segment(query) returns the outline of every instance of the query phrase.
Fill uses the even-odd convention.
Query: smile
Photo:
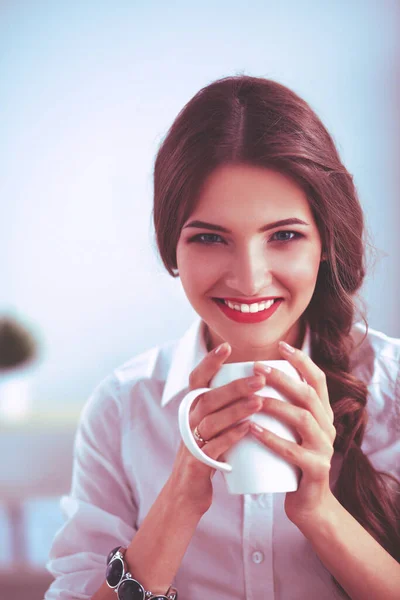
[[[263,321],[269,318],[277,309],[284,299],[280,298],[277,298],[257,303],[248,304],[232,302],[227,300],[213,298],[214,301],[223,313],[232,320],[243,323],[255,323]]]

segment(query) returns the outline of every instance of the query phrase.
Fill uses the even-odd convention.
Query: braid
[[[377,471],[362,450],[361,446],[368,420],[367,405],[368,389],[366,384],[351,374],[350,356],[354,345],[350,333],[354,315],[354,304],[350,295],[341,293],[340,303],[335,295],[327,293],[326,279],[322,270],[314,295],[307,312],[313,340],[313,361],[325,372],[331,405],[334,413],[334,424],[337,434],[334,444],[334,449],[343,455],[343,464],[334,491],[335,496],[342,505],[374,538],[389,553],[400,563],[400,495],[393,492],[396,485],[400,487],[400,482],[390,474]],[[346,593],[337,581],[333,578],[337,587],[348,597]],[[321,285],[324,277],[325,284]]]

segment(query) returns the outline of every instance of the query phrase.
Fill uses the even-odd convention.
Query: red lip
[[[216,298],[218,300],[226,300],[234,303],[249,304],[258,303],[269,300],[279,298],[275,296],[271,296],[269,297],[261,297],[248,300],[241,298],[234,298],[230,297]]]
[[[232,320],[241,323],[245,323],[249,324],[261,322],[267,320],[279,307],[283,300],[284,299],[280,298],[273,303],[271,307],[265,310],[255,313],[243,313],[233,309],[226,305],[222,300],[214,299],[215,304],[217,305],[224,314]]]

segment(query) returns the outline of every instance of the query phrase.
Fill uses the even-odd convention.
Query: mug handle
[[[206,455],[198,445],[191,431],[189,420],[189,415],[190,409],[195,399],[200,395],[210,390],[212,388],[200,388],[191,391],[185,396],[180,405],[178,414],[179,430],[184,443],[193,456],[205,464],[214,468],[228,473],[232,471],[232,466],[224,462],[217,461]]]

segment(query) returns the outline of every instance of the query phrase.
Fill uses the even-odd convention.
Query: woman
[[[340,161],[331,137],[309,106],[285,86],[265,79],[244,76],[221,79],[199,91],[177,117],[157,154],[154,176],[154,221],[159,252],[170,275],[180,276],[187,297],[200,318],[181,340],[153,349],[119,368],[96,389],[82,414],[76,441],[72,494],[62,502],[68,520],[54,540],[48,568],[56,577],[45,598],[111,599],[125,567],[138,583],[122,581],[117,590],[121,600],[141,598],[150,591],[158,597],[176,598],[175,587],[183,600],[263,598],[285,600],[317,598],[392,599],[400,597],[400,548],[398,483],[400,382],[399,373],[400,341],[356,324],[356,294],[364,280],[364,234],[363,215],[351,177]],[[215,459],[247,434],[301,468],[299,490],[285,494],[229,495],[220,474],[192,457],[180,440],[177,419],[178,406],[188,390],[206,386],[224,362],[255,361],[254,375],[200,395],[191,413],[191,425],[203,450]],[[249,416],[262,410],[296,427],[301,443],[291,443],[250,425]],[[283,358],[291,362],[306,380],[299,383],[273,370],[269,373],[256,361]],[[254,394],[267,382],[291,397],[291,404],[265,399]],[[105,559],[108,555],[107,582],[105,578]]]

